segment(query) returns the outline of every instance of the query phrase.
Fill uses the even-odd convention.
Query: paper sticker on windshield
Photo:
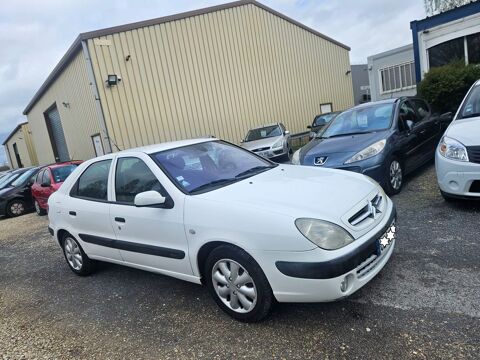
[[[262,130],[260,131],[261,137],[266,137],[267,135],[267,131],[266,130]]]
[[[359,127],[368,127],[368,116],[364,114],[358,114],[357,119],[357,123]]]
[[[184,177],[182,176],[178,176],[176,177],[177,181],[182,182],[180,181],[184,180]]]

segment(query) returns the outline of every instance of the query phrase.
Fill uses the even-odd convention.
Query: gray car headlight
[[[293,155],[291,161],[292,164],[296,165],[300,165],[300,149],[296,151]]]
[[[270,147],[273,149],[279,148],[283,148],[284,144],[284,138],[282,138],[278,140]]]
[[[356,162],[370,158],[380,153],[384,148],[386,144],[386,139],[383,139],[367,147],[356,154],[346,161],[345,164],[353,163]]]
[[[295,224],[298,230],[309,240],[320,248],[328,250],[335,250],[343,247],[354,241],[353,237],[345,230],[341,227],[332,223],[317,219],[303,218],[295,219]]]
[[[469,162],[468,154],[465,146],[458,141],[454,139],[444,136],[441,140],[439,146],[439,153],[446,158],[465,162]]]

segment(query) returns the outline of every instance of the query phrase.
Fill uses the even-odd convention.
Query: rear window
[[[53,178],[55,183],[57,183],[64,182],[69,175],[76,169],[78,165],[76,164],[73,164],[69,165],[60,167],[56,167],[51,169]]]
[[[111,160],[104,160],[92,164],[84,171],[77,181],[76,185],[72,190],[71,195],[74,196],[92,200],[103,201],[107,201],[108,178]]]

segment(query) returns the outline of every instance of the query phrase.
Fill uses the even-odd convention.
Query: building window
[[[380,71],[381,87],[381,92],[384,93],[399,91],[415,87],[416,81],[415,83],[414,62],[405,63],[385,68],[378,70]]]
[[[437,45],[433,47],[428,49],[429,63],[429,68],[437,67],[449,64],[453,61],[465,59],[464,37],[454,39]]]
[[[467,36],[468,62],[471,64],[480,64],[480,33],[477,33]]]

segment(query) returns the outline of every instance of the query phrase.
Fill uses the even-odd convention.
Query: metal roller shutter
[[[48,119],[50,124],[51,134],[55,143],[56,148],[57,152],[57,158],[56,160],[61,162],[70,160],[70,158],[61,121],[59,113],[56,107],[47,113]]]

